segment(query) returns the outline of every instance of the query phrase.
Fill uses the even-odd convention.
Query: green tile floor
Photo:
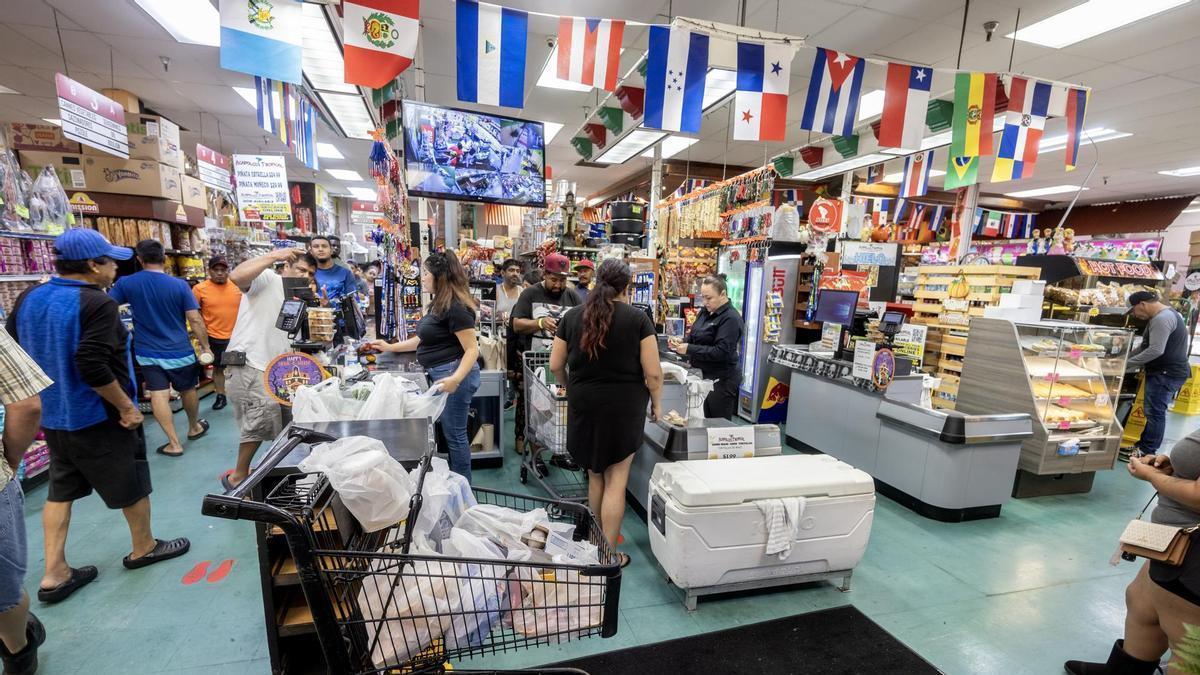
[[[999,519],[951,525],[922,518],[880,496],[867,555],[854,575],[853,592],[842,594],[827,584],[705,601],[690,615],[653,560],[644,523],[630,511],[623,531],[633,562],[623,576],[619,634],[610,640],[594,639],[463,662],[465,668],[533,666],[584,654],[653,642],[851,603],[946,673],[1053,674],[1068,657],[1104,658],[1123,623],[1123,589],[1135,570],[1133,565],[1108,566],[1117,535],[1150,495],[1148,485],[1132,480],[1120,464],[1117,471],[1101,472],[1091,494],[1010,501]],[[68,546],[69,562],[99,566],[99,579],[59,606],[33,606],[50,633],[42,652],[42,673],[48,675],[124,673],[269,673],[252,525],[200,516],[200,499],[218,487],[217,476],[231,465],[237,435],[230,411],[210,412],[211,398],[202,402],[213,429],[179,460],[151,454],[154,528],[159,538],[188,536],[193,544],[189,555],[136,572],[120,566],[129,545],[123,519],[93,496],[76,505]],[[38,487],[28,495],[26,508],[30,550],[27,589],[35,593],[43,562],[40,516],[46,488]],[[510,454],[504,468],[476,472],[478,485],[520,492],[517,456]],[[227,558],[235,561],[231,574],[219,582],[184,585],[181,578],[199,561],[212,561],[212,568]],[[1171,417],[1167,438],[1177,439],[1200,424],[1200,418]],[[150,449],[163,443],[157,425],[147,424]]]

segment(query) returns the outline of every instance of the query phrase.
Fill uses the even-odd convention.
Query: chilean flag
[[[734,115],[734,140],[781,141],[785,138],[790,74],[790,64],[794,51],[789,45],[767,45],[759,43],[739,42],[737,46],[737,86]]]
[[[884,105],[878,139],[879,147],[885,147],[917,150],[921,145],[932,81],[932,68],[889,63],[886,76]]]
[[[419,0],[346,0],[343,6],[343,25],[345,82],[375,88],[381,88],[410,66],[415,55],[419,28]]]
[[[557,77],[561,80],[569,81],[613,91],[617,85],[620,52],[625,21],[577,17],[560,17],[557,42]]]
[[[863,59],[823,48],[817,48],[801,123],[802,129],[851,137],[856,120],[862,81],[866,63]]]
[[[933,159],[934,150],[930,150],[906,156],[899,193],[901,198],[909,198],[922,196],[927,193],[929,180]]]
[[[1009,89],[1009,104],[993,170],[992,183],[1031,177],[1035,165],[1052,95],[1051,83],[1013,76]]]

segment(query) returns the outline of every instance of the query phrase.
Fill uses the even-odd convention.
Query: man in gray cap
[[[1154,455],[1162,443],[1165,429],[1167,407],[1189,377],[1188,344],[1189,338],[1186,320],[1174,309],[1161,302],[1157,294],[1151,291],[1136,291],[1129,296],[1130,313],[1134,318],[1147,323],[1141,348],[1130,356],[1127,362],[1127,370],[1141,368],[1144,373],[1144,391],[1143,404],[1146,421],[1140,438],[1134,447],[1141,455]]]

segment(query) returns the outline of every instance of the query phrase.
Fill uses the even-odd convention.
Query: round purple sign
[[[329,375],[313,356],[299,352],[289,352],[276,357],[268,366],[264,373],[264,384],[268,393],[279,403],[290,406],[292,396],[299,387],[306,385],[314,385],[325,379]]]

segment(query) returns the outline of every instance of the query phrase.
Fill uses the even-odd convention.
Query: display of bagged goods
[[[124,245],[129,246],[135,246],[139,240],[139,231],[136,219],[128,218],[122,219],[122,225],[124,233]]]
[[[22,171],[15,157],[10,150],[0,151],[0,199],[4,200],[0,208],[0,227],[13,230],[27,230],[27,213],[29,188],[31,184],[26,173]]]
[[[29,225],[35,231],[59,234],[70,224],[70,210],[67,196],[52,166],[44,166],[33,184],[29,196]]]
[[[1072,306],[1076,306],[1080,304],[1079,292],[1072,289],[1056,286],[1047,286],[1044,293],[1045,297],[1053,302],[1063,305]]]

